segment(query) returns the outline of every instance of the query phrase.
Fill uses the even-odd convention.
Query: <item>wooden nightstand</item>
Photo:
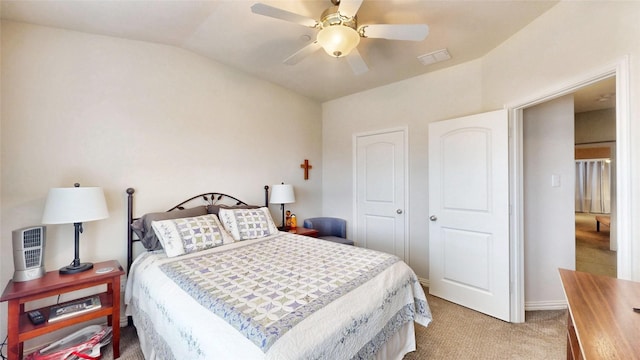
[[[288,232],[311,237],[318,237],[318,230],[301,227],[297,227],[289,230]]]
[[[43,277],[25,282],[17,282],[9,281],[0,299],[1,302],[8,301],[8,360],[14,360],[22,359],[24,341],[58,330],[71,325],[106,316],[108,323],[112,328],[112,342],[114,359],[119,357],[120,324],[120,278],[124,271],[120,264],[114,260],[94,264],[94,268],[81,273],[62,275],[57,270],[47,272]],[[51,305],[39,309],[48,321],[39,325],[32,325],[25,310],[25,303],[36,300],[78,290],[89,288],[97,285],[107,285],[107,291],[99,294],[102,307],[96,310],[80,314],[76,316],[50,323],[48,322]],[[110,271],[105,273],[98,273],[97,271],[105,268],[114,268]]]

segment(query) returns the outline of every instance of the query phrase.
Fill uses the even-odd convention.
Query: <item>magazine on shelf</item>
[[[100,308],[101,304],[99,296],[94,296],[92,297],[86,298],[58,305],[51,307],[50,311],[49,322],[57,321],[78,315],[87,312],[95,310]]]

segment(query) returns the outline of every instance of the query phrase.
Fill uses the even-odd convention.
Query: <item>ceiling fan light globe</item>
[[[335,57],[343,57],[347,55],[359,44],[360,36],[357,31],[350,27],[342,25],[336,25],[323,28],[317,35],[317,41],[323,48],[328,55]]]

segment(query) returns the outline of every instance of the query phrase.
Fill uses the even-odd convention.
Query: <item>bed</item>
[[[125,294],[126,313],[134,322],[145,359],[402,359],[405,354],[415,350],[414,322],[427,327],[432,317],[424,292],[415,274],[403,261],[389,254],[278,231],[266,207],[248,205],[234,197],[220,193],[201,194],[177,205],[166,212],[152,213],[136,218],[132,215],[134,189],[128,189],[128,273]],[[133,245],[137,240],[147,249],[133,258]],[[186,223],[193,224],[188,235],[181,228]],[[269,188],[265,186],[265,205]],[[205,205],[192,205],[199,201]]]

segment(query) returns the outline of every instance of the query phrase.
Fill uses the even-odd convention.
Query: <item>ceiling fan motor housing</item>
[[[346,58],[355,75],[359,75],[369,70],[367,65],[356,48],[359,44],[361,38],[421,41],[428,35],[429,27],[425,24],[368,24],[358,28],[357,19],[357,13],[364,0],[330,0],[333,5],[322,12],[319,20],[261,3],[256,3],[251,6],[251,11],[257,14],[301,25],[318,31],[316,40],[308,44],[284,60],[284,64],[293,65],[322,47],[329,56],[336,58]]]

